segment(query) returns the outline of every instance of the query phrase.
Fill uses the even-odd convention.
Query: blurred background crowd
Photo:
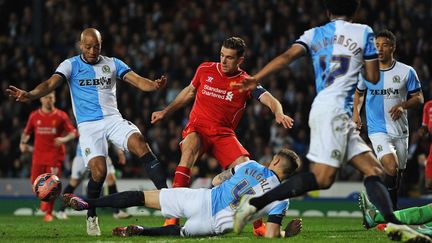
[[[166,168],[171,179],[180,157],[179,144],[183,127],[187,121],[191,105],[175,113],[172,117],[156,125],[150,125],[150,117],[152,112],[163,108],[172,101],[181,90],[189,84],[198,65],[204,61],[218,61],[220,48],[223,40],[231,36],[238,36],[244,39],[248,47],[243,69],[253,74],[275,56],[285,51],[307,28],[328,22],[320,1],[290,0],[207,0],[203,1],[181,0],[148,1],[128,0],[88,1],[82,0],[0,0],[0,84],[3,91],[11,84],[29,90],[52,75],[58,65],[65,59],[79,53],[78,42],[81,31],[87,27],[94,27],[100,30],[103,39],[102,54],[119,58],[129,65],[136,72],[153,80],[164,74],[168,76],[167,88],[154,93],[142,93],[123,81],[117,83],[119,109],[125,118],[135,123],[146,136],[154,151]],[[287,130],[275,124],[272,112],[255,100],[251,100],[237,129],[238,138],[256,161],[263,162],[271,158],[273,152],[283,147],[290,147],[304,157],[308,150],[309,132],[307,121],[310,106],[315,93],[313,70],[309,58],[303,58],[278,74],[270,77],[264,86],[283,104],[284,111],[295,120],[294,129]],[[363,0],[356,22],[369,24],[376,32],[387,27],[397,35],[397,59],[415,68],[422,83],[425,100],[432,98],[431,80],[432,34],[432,5],[430,0]],[[41,104],[36,101],[30,104],[18,104],[4,94],[0,98],[0,177],[28,177],[32,155],[19,153],[19,139],[29,114]],[[406,179],[410,186],[418,185],[427,150],[427,141],[420,139],[416,133],[421,124],[421,109],[409,111],[410,127],[410,154]],[[193,171],[195,177],[210,177],[221,171],[215,158],[204,156]],[[145,171],[134,157],[128,155],[128,164],[116,167],[125,178],[146,178]],[[56,106],[73,116],[67,83],[58,88]],[[361,180],[361,175],[347,165],[340,173],[338,180]],[[68,144],[68,155],[63,173],[66,178],[70,170],[70,164],[75,153],[75,143]]]

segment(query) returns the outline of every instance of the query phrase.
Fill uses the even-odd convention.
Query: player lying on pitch
[[[164,236],[168,235],[185,237],[192,236],[203,236],[224,234],[233,230],[233,215],[242,195],[247,194],[261,195],[275,187],[294,173],[302,162],[296,153],[287,149],[281,149],[273,158],[268,167],[262,165],[252,160],[240,164],[229,170],[222,172],[213,179],[212,183],[215,187],[211,189],[203,189],[175,188],[152,191],[126,191],[95,199],[83,199],[72,194],[64,194],[65,205],[77,210],[85,210],[91,207],[107,207],[122,208],[134,206],[142,206],[161,210],[162,215],[167,218],[179,218],[183,217],[187,219],[184,226],[173,225],[160,227],[149,228],[142,226],[131,225],[126,227],[113,228],[113,235],[124,236],[142,235],[149,236]],[[280,227],[289,205],[289,200],[272,202],[257,213],[255,218],[260,218],[267,214],[268,218],[265,237],[269,238],[294,236],[300,232],[302,227],[301,219],[293,219],[281,233]]]
[[[392,240],[405,242],[428,243],[432,243],[432,220],[432,204],[428,204],[420,207],[412,207],[400,210],[394,212],[396,218],[406,225],[399,225],[388,223],[374,205],[368,200],[367,195],[362,191],[359,198],[359,205],[363,215],[363,225],[367,230],[376,226],[380,230],[385,230],[388,236]]]

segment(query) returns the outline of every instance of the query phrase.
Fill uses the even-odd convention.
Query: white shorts
[[[84,160],[82,156],[75,156],[73,160],[72,165],[71,178],[74,179],[80,180],[84,178],[90,171],[85,165],[85,164]],[[107,167],[107,175],[109,174],[113,174],[115,173],[115,169],[112,163],[111,157],[107,157],[106,161]]]
[[[179,218],[183,217],[187,219],[181,231],[182,236],[186,237],[191,236],[215,235],[214,225],[212,217],[211,198],[211,189],[200,189],[178,188],[172,188],[170,189],[162,189],[159,196],[162,215],[167,218]]]
[[[384,155],[392,153],[396,155],[398,162],[398,169],[404,169],[406,168],[408,152],[408,138],[398,138],[392,137],[387,134],[383,133],[377,133],[369,135],[369,137],[373,146],[374,151],[378,158],[381,162],[381,159]]]
[[[91,159],[98,156],[108,157],[108,141],[112,142],[116,146],[124,151],[128,151],[127,144],[129,137],[134,133],[140,133],[139,129],[132,123],[124,119],[120,116],[111,116],[100,120],[80,123],[78,126],[78,130],[80,134],[80,143],[81,149],[86,166]]]
[[[309,115],[310,137],[310,145],[307,157],[311,161],[324,164],[338,168],[345,162],[350,160],[357,155],[371,150],[366,144],[360,136],[354,124],[344,109],[338,108],[330,108],[316,105],[312,107]]]

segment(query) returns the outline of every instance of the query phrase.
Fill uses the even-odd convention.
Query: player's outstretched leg
[[[392,223],[388,223],[386,228],[385,230],[387,234],[390,239],[396,241],[422,243],[432,243],[432,239],[427,236],[418,232],[406,225],[397,225]]]
[[[134,225],[130,225],[126,227],[117,227],[112,230],[112,234],[118,236],[123,237],[127,237],[132,236],[139,235],[144,231],[144,227],[142,226]]]
[[[89,207],[88,203],[83,199],[73,194],[64,194],[63,197],[64,206],[69,207],[75,210],[80,211],[88,209]]]
[[[134,225],[130,225],[126,227],[118,227],[113,229],[112,232],[113,235],[124,237],[135,236],[139,235],[146,236],[180,236],[181,227],[176,225],[165,226],[161,227],[147,227]]]
[[[243,195],[241,199],[239,204],[234,215],[234,232],[238,234],[242,231],[245,226],[251,219],[253,215],[257,210],[254,206],[250,205],[250,199],[254,197],[251,195]]]
[[[378,224],[374,221],[374,217],[373,217],[376,213],[376,207],[372,204],[369,201],[365,193],[366,192],[361,192],[359,198],[359,206],[361,210],[363,218],[363,226],[367,229],[369,229],[374,227]]]

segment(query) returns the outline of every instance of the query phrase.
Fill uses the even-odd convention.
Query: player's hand
[[[119,151],[117,154],[118,156],[118,161],[121,165],[125,165],[126,163],[126,157],[124,151],[120,150]]]
[[[362,124],[361,118],[357,112],[354,112],[352,118],[353,122],[356,124],[356,128],[359,130],[361,130]]]
[[[155,81],[155,86],[156,90],[158,90],[164,87],[165,87],[165,86],[167,82],[167,77],[164,75],[163,74],[160,78],[155,80],[154,83]]]
[[[58,147],[66,142],[67,142],[65,138],[63,137],[57,137],[55,138],[54,139],[54,143],[56,147]]]
[[[242,92],[253,90],[258,86],[258,81],[255,77],[251,76],[252,77],[245,77],[242,81],[238,82],[232,82],[230,83],[230,87],[234,89],[238,89],[241,93]]]
[[[163,111],[157,111],[152,113],[151,118],[151,124],[154,124],[158,122],[164,118],[166,113],[166,112],[162,110]]]
[[[389,113],[391,114],[391,117],[393,120],[394,121],[398,120],[401,116],[403,114],[404,110],[402,106],[402,104],[398,104],[394,106],[390,109]]]
[[[292,118],[284,114],[280,113],[281,114],[277,113],[279,114],[275,114],[275,119],[277,123],[282,125],[286,128],[292,128],[294,121]]]
[[[27,102],[31,101],[29,94],[27,91],[19,89],[17,87],[10,85],[9,86],[6,90],[6,94],[7,93],[9,97],[14,97],[16,101],[21,102]]]
[[[19,146],[21,153],[29,152],[30,151],[29,146],[28,144],[20,143]]]

